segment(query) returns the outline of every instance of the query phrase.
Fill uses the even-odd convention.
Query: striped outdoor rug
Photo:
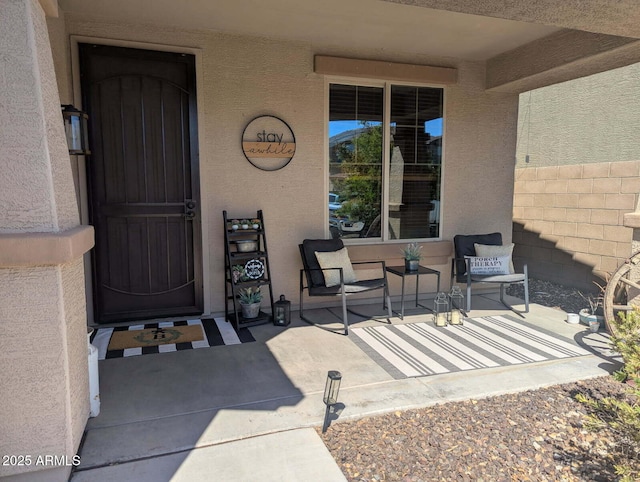
[[[451,372],[538,362],[547,360],[581,356],[591,354],[572,341],[507,316],[466,318],[463,325],[438,328],[429,322],[352,329],[350,338],[366,353],[392,376],[397,379],[441,374]]]
[[[235,332],[231,324],[227,322],[222,317],[212,319],[197,319],[172,322],[148,323],[146,324],[112,328],[102,328],[95,330],[91,338],[91,342],[98,350],[98,356],[99,360],[149,354],[164,353],[190,349],[207,348],[212,346],[231,345],[256,341],[248,328],[241,328],[239,334]],[[146,339],[158,332],[162,337],[162,331],[177,327],[184,327],[187,326],[195,328],[190,330],[191,334],[199,331],[195,327],[199,327],[201,331],[197,336],[190,336],[194,341],[171,343],[162,343],[150,346],[136,346],[131,348],[117,349],[109,349],[109,345],[115,345],[112,340],[116,341],[114,335],[120,332],[142,330],[151,330],[142,339]]]

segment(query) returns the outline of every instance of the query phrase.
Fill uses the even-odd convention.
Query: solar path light
[[[342,375],[339,371],[332,370],[328,372],[324,393],[323,400],[326,406],[324,422],[322,432],[325,433],[329,424],[329,416],[331,409],[337,402]]]

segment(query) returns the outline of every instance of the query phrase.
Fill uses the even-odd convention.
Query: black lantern
[[[291,302],[285,299],[285,295],[280,295],[279,301],[274,302],[273,324],[277,326],[288,326],[291,320],[290,316],[291,308]]]
[[[91,154],[88,145],[88,115],[77,109],[72,105],[62,105],[62,111],[68,147],[70,155],[87,155]]]
[[[337,402],[341,379],[341,373],[338,371],[332,370],[328,372],[323,398],[323,401],[326,406],[325,416],[322,433],[326,432],[329,420],[329,414],[332,406],[334,406]]]

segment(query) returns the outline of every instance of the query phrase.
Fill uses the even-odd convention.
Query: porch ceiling
[[[79,14],[123,23],[138,22],[185,28],[205,29],[237,34],[306,41],[318,46],[373,50],[482,61],[559,31],[559,27],[448,11],[376,0],[214,0],[155,0],[150,8],[148,0],[59,0],[60,6],[65,13]]]
[[[92,19],[121,23],[139,23],[187,29],[202,29],[234,34],[307,42],[314,46],[316,53],[333,55],[345,52],[374,52],[379,60],[395,60],[398,53],[406,58],[415,55],[445,59],[439,65],[454,66],[456,60],[486,62],[486,89],[517,93],[640,62],[640,7],[635,0],[538,0],[511,0],[506,6],[504,0],[176,0],[155,0],[151,9],[147,0],[57,0],[65,13]]]

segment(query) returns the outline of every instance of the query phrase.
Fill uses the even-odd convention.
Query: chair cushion
[[[502,275],[511,274],[509,265],[511,258],[508,256],[490,256],[486,257],[479,256],[475,257],[465,257],[468,261],[469,270],[472,275]]]
[[[497,232],[495,233],[476,235],[458,235],[454,236],[454,241],[456,264],[456,272],[458,276],[466,274],[466,267],[465,256],[477,256],[475,249],[474,244],[493,245],[502,245],[502,238],[501,233]]]
[[[515,273],[517,274],[497,275],[471,275],[471,280],[477,282],[500,283],[516,283],[525,281],[525,273]]]
[[[513,243],[506,245],[497,246],[493,245],[487,245],[475,243],[474,245],[477,256],[482,257],[502,257],[507,256],[509,259],[509,273],[513,274],[515,271],[512,260],[512,254],[514,247]]]
[[[378,279],[370,279],[358,281],[350,284],[345,284],[345,293],[349,294],[365,292],[368,291],[383,288],[385,287],[385,280],[382,278]],[[309,288],[309,296],[317,296],[338,295],[341,291],[341,286],[326,287],[322,286]]]
[[[344,247],[342,240],[338,238],[339,239],[330,239],[326,240],[322,239],[305,239],[302,244],[303,260],[303,264],[305,269],[309,270],[308,273],[310,277],[312,286],[324,286],[325,282],[323,274],[320,270],[320,266],[316,258],[315,252],[325,252],[338,251]]]
[[[325,252],[317,251],[314,253],[320,266],[323,270],[323,274],[326,287],[338,286],[341,284],[340,273],[339,269],[328,269],[331,268],[342,268],[343,272],[343,278],[345,285],[357,281],[357,279],[350,260],[347,248],[343,248],[337,251]]]

